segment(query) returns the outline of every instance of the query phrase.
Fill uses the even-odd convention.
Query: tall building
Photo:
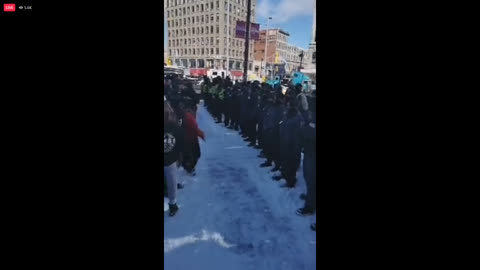
[[[306,69],[311,69],[309,70],[315,69],[316,65],[316,1],[314,1],[313,14],[312,30],[311,35],[311,40],[310,42],[305,65],[304,65]]]
[[[165,10],[167,22],[167,54],[172,60],[173,64],[186,67],[193,69],[204,69],[199,73],[205,73],[207,68],[227,69],[227,53],[229,54],[229,69],[243,71],[244,56],[245,48],[245,39],[235,38],[235,29],[237,20],[246,21],[247,9],[247,0],[165,0]],[[251,40],[249,51],[249,70],[252,70],[253,56],[253,40]],[[255,22],[255,12],[256,0],[251,0],[251,23]],[[227,34],[227,20],[229,17],[229,34]],[[201,75],[194,70],[192,74]],[[227,41],[230,44],[227,52]]]
[[[258,75],[264,75],[262,70],[265,65],[265,43],[267,46],[267,75],[271,76],[272,71],[271,66],[274,64],[286,63],[286,72],[290,73],[296,70],[299,66],[301,60],[299,56],[304,49],[298,47],[290,44],[288,42],[289,33],[280,29],[269,29],[260,31],[260,40],[255,41],[254,50],[254,59],[256,60],[255,71]],[[265,42],[266,32],[268,38],[266,43]],[[259,65],[258,63],[264,63]]]

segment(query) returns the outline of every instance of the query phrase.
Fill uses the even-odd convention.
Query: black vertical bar
[[[250,31],[250,26],[251,6],[251,0],[248,0],[247,3],[247,13],[246,32],[245,52],[244,61],[244,72],[243,76],[244,78],[244,82],[247,82],[248,62],[249,49]]]

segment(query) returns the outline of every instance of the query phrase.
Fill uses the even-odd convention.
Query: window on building
[[[205,33],[208,34],[209,34],[209,27],[207,27],[209,26],[205,27]]]
[[[212,36],[211,39],[211,45],[214,45],[214,40]],[[213,31],[212,30],[212,32],[213,32]],[[212,53],[213,55],[213,52]]]
[[[219,26],[217,24],[216,29],[216,33],[219,34]]]
[[[195,11],[195,7],[193,5],[192,7],[192,13],[196,12]]]
[[[175,11],[175,16],[178,16],[178,12],[176,8]]]
[[[219,48],[216,48],[216,54],[219,55],[220,55],[219,50]]]
[[[216,22],[219,22],[219,13],[217,13],[216,16]]]
[[[210,7],[211,10],[215,9],[214,8],[214,4],[212,0]]]
[[[195,35],[195,28],[192,28],[192,35]]]
[[[205,18],[206,23],[209,23],[209,17],[208,14]]]
[[[204,55],[204,48],[202,48],[201,51],[201,55]]]
[[[215,54],[214,53],[214,49],[212,47],[211,49],[211,55]]]
[[[218,47],[219,43],[219,38],[217,36],[216,40],[216,44]],[[217,29],[218,29],[218,28],[217,27]]]

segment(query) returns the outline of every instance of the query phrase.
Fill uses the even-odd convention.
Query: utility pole
[[[264,75],[266,78],[267,72],[267,54],[268,38],[268,24],[270,19],[272,19],[272,17],[268,17],[267,22],[267,24],[265,34],[265,58],[264,56],[265,64]]]
[[[243,79],[246,84],[247,80],[248,76],[247,77],[248,69],[248,59],[249,51],[250,31],[250,26],[251,6],[251,0],[247,0],[247,13],[246,32],[245,48],[244,61],[244,70]]]
[[[227,62],[226,73],[228,77],[229,71],[229,59],[230,47],[229,49],[230,41],[230,23],[229,25],[230,17],[230,7],[229,9],[230,4],[227,0]],[[232,79],[231,77],[230,75],[230,79]]]

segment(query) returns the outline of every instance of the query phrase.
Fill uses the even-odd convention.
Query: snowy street
[[[177,192],[177,200],[180,209],[175,217],[168,217],[168,211],[164,213],[164,270],[187,270],[192,269],[225,270],[249,269],[262,270],[312,270],[316,268],[316,233],[310,229],[310,224],[316,221],[315,216],[302,217],[295,214],[296,209],[303,207],[304,201],[299,198],[300,194],[307,192],[301,167],[297,174],[297,186],[293,189],[280,188],[286,180],[275,182],[271,178],[274,174],[270,172],[272,167],[262,168],[258,167],[265,159],[258,158],[259,150],[248,147],[238,132],[215,123],[201,102],[198,107],[197,118],[199,128],[205,132],[206,142],[200,140],[201,156],[196,169],[196,176],[189,176],[181,169],[178,179],[186,185]]]

